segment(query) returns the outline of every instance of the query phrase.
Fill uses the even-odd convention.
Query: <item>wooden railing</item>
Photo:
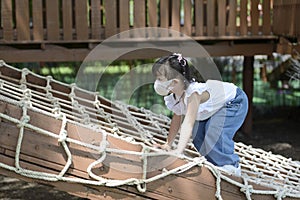
[[[300,21],[299,23],[300,17],[300,0],[275,0],[274,3],[273,10],[274,14],[273,19],[273,27],[274,34],[284,36],[298,38],[298,42],[299,42],[300,36]]]
[[[169,28],[184,33],[197,39],[216,38],[232,38],[250,36],[268,36],[273,35],[272,28],[272,18],[273,0],[161,0],[51,0],[1,0],[0,43],[49,42],[101,41],[119,32],[134,28],[147,27],[154,27]],[[279,3],[275,4],[279,10]],[[277,15],[281,14],[275,10]],[[276,31],[280,32],[279,27]],[[275,3],[280,1],[274,0]]]

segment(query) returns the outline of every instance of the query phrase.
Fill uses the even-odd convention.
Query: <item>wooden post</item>
[[[252,103],[253,95],[253,82],[254,70],[253,66],[254,62],[254,56],[246,56],[244,57],[243,70],[243,88],[248,97],[249,103],[249,108],[248,113],[246,117],[245,121],[242,127],[242,131],[246,134],[248,135],[251,134],[252,130],[253,121],[252,117],[253,107],[253,101]]]

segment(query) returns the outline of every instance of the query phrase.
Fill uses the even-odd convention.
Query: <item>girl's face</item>
[[[156,80],[154,85],[155,87],[153,88],[159,89],[155,91],[158,93],[160,93],[164,96],[170,93],[171,92],[176,94],[177,95],[181,95],[184,90],[184,84],[182,80],[178,78],[174,78],[170,80],[169,81],[165,74],[166,72],[167,74],[166,66],[163,66],[159,68],[156,73]],[[161,88],[161,92],[157,91]]]

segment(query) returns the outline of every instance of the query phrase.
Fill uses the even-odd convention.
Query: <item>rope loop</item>
[[[142,193],[145,193],[147,189],[146,184],[145,182],[141,182],[143,183],[138,183],[137,186],[137,190]]]

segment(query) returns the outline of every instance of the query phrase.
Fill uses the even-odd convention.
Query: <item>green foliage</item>
[[[116,61],[106,68],[97,64],[85,68],[84,76],[86,76],[86,83],[89,84],[89,81],[98,80],[99,82],[96,89],[99,93],[101,95],[111,100],[117,82],[125,75],[130,73],[131,70],[135,69],[135,72],[139,75],[133,77],[125,82],[124,83],[127,89],[121,91],[126,97],[126,93],[131,92],[130,96],[129,103],[138,107],[142,107],[153,110],[152,111],[168,115],[171,113],[166,108],[164,104],[163,98],[155,93],[153,87],[153,83],[145,84],[138,88],[130,88],[137,81],[143,81],[143,79],[151,73],[151,65],[134,69],[136,66],[143,65],[145,63],[153,63],[153,60],[137,60],[135,61]],[[300,85],[299,81],[292,84],[298,85],[298,90],[290,88],[288,89],[272,88],[268,82],[261,81],[260,72],[260,68],[255,68],[254,73],[254,94],[253,101],[254,105],[262,105],[267,107],[274,106],[300,106]],[[39,63],[25,63],[11,64],[20,68],[26,67],[35,72],[45,76],[50,75],[60,81],[71,84],[70,83],[76,82],[76,75],[81,63],[70,62],[66,63],[43,63],[40,68]],[[232,82],[241,87],[242,87],[242,68],[241,64],[235,64],[228,62],[214,60],[220,65],[223,65],[221,73],[222,75],[223,81]],[[101,73],[101,81],[97,76]],[[233,71],[236,74],[233,76]]]

